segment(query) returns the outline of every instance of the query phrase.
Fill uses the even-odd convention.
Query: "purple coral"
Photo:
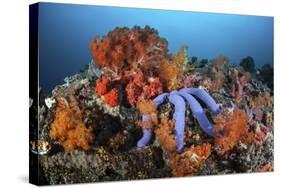
[[[175,113],[173,114],[173,118],[175,121],[176,138],[178,145],[176,150],[180,152],[183,148],[184,140],[185,116],[185,100],[188,102],[193,115],[197,120],[200,126],[208,135],[212,136],[214,135],[213,128],[213,124],[210,122],[205,114],[204,110],[200,104],[195,97],[199,98],[203,102],[207,105],[207,107],[211,110],[213,114],[217,115],[220,111],[219,106],[209,94],[205,91],[201,89],[197,88],[184,88],[178,91],[176,90],[169,93],[164,93],[155,98],[154,101],[157,107],[163,103],[167,98],[175,107]],[[152,135],[152,131],[149,129],[143,129],[143,136],[138,142],[137,146],[140,147],[147,145]],[[142,121],[148,121],[150,117],[147,115],[143,115]]]

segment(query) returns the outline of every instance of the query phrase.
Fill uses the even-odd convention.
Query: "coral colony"
[[[103,37],[96,37],[90,43],[89,48],[93,58],[86,69],[78,74],[65,78],[65,83],[55,87],[50,95],[46,96],[41,89],[40,94],[39,117],[39,140],[31,142],[33,154],[38,154],[41,173],[46,184],[57,184],[153,178],[195,175],[228,174],[232,173],[273,171],[273,83],[268,74],[272,74],[272,68],[269,64],[259,69],[255,67],[253,58],[249,57],[243,58],[240,64],[230,64],[228,58],[220,56],[212,60],[199,60],[195,57],[187,56],[188,46],[182,46],[177,53],[168,53],[168,42],[159,36],[157,30],[147,26],[143,28],[136,26],[132,28],[115,28]]]

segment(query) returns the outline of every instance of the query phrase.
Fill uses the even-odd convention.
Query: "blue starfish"
[[[213,114],[217,115],[220,111],[219,106],[214,100],[205,90],[197,88],[184,88],[180,90],[175,90],[169,93],[164,93],[156,97],[154,101],[157,107],[158,107],[167,99],[175,106],[175,111],[173,115],[173,119],[175,120],[175,125],[177,145],[177,151],[179,152],[183,149],[184,137],[185,120],[186,102],[188,102],[193,115],[198,122],[200,126],[203,130],[205,132],[210,136],[214,136],[213,125],[208,119],[202,107],[199,103],[194,96],[198,98],[203,101]],[[143,147],[148,144],[151,138],[152,134],[152,129],[143,129],[143,134],[142,138],[138,141],[137,146],[139,147]],[[142,116],[142,121],[150,121],[150,114],[146,114]]]

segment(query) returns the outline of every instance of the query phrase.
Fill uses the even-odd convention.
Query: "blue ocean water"
[[[89,43],[95,35],[103,36],[116,27],[132,27],[136,25],[143,27],[147,25],[158,30],[160,36],[166,38],[169,44],[169,52],[175,52],[184,44],[189,45],[188,55],[203,58],[212,59],[219,55],[224,55],[228,57],[231,63],[240,63],[241,59],[247,56],[252,56],[255,62],[258,67],[264,64],[273,64],[273,17],[232,15],[226,14],[203,13],[182,11],[172,11],[130,8],[104,7],[100,6],[66,4],[40,3],[39,8],[39,56],[40,86],[44,92],[48,93],[57,85],[63,83],[63,79],[78,72],[88,64],[92,58],[88,48]]]

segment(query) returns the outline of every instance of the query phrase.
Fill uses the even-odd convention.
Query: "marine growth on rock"
[[[130,28],[118,26],[102,37],[95,37],[90,43],[89,48],[93,59],[87,69],[73,76],[66,77],[64,84],[56,86],[50,94],[45,96],[41,91],[39,110],[40,141],[48,144],[48,151],[41,152],[39,159],[42,172],[49,184],[60,183],[136,179],[178,176],[224,174],[242,172],[256,172],[273,171],[274,164],[273,157],[273,139],[274,131],[273,118],[274,114],[273,105],[273,94],[271,78],[269,74],[273,69],[269,65],[262,68],[259,74],[252,58],[243,59],[241,63],[231,64],[230,60],[224,56],[215,57],[211,60],[188,56],[187,51],[191,46],[182,45],[177,52],[169,53],[167,40],[158,35],[158,31],[148,26],[143,28],[137,26]],[[37,145],[33,143],[32,150],[39,151]],[[32,110],[35,105],[29,105]]]

